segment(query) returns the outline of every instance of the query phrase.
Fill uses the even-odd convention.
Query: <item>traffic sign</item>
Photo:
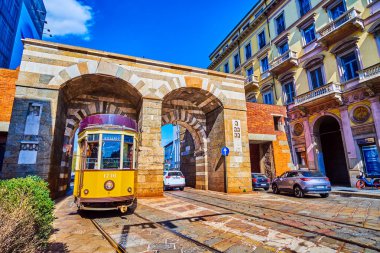
[[[228,156],[229,152],[229,148],[227,147],[223,147],[221,150],[222,157],[223,156]]]

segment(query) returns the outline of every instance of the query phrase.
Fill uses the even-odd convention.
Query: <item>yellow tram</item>
[[[78,144],[74,185],[74,192],[75,202],[79,210],[107,210],[118,209],[123,213],[127,211],[133,212],[136,207],[137,203],[135,196],[135,182],[137,130],[136,122],[127,117],[116,115],[111,115],[103,114],[90,116],[86,118],[81,122],[78,135]]]

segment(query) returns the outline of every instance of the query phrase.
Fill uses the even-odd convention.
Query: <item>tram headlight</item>
[[[127,187],[129,188],[127,189],[130,194],[132,192],[132,188],[131,187]]]
[[[86,196],[89,192],[89,190],[87,189],[86,190],[85,188],[84,193]]]
[[[105,190],[110,191],[114,189],[114,185],[115,186],[113,181],[111,180],[109,180],[105,182],[104,185]]]

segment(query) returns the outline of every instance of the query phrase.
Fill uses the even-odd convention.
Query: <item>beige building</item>
[[[240,74],[246,77],[245,87],[247,101],[271,104],[286,105],[288,110],[289,132],[291,136],[293,160],[296,166],[319,170],[328,176],[335,185],[354,185],[357,175],[361,170],[368,176],[380,176],[379,145],[380,131],[379,79],[380,32],[380,1],[326,0],[298,0],[274,1],[259,1],[210,55],[210,69],[228,73]]]

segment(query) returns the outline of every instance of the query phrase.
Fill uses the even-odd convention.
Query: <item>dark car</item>
[[[300,171],[290,171],[286,172],[272,181],[272,191],[276,194],[283,192],[293,193],[297,197],[303,198],[305,194],[320,194],[320,196],[324,198],[328,197],[331,190],[331,185],[329,179],[320,172],[314,171],[298,170]]]
[[[258,173],[252,173],[252,188],[254,189],[263,188],[264,190],[268,190],[270,186],[270,179],[265,176],[264,174]]]

